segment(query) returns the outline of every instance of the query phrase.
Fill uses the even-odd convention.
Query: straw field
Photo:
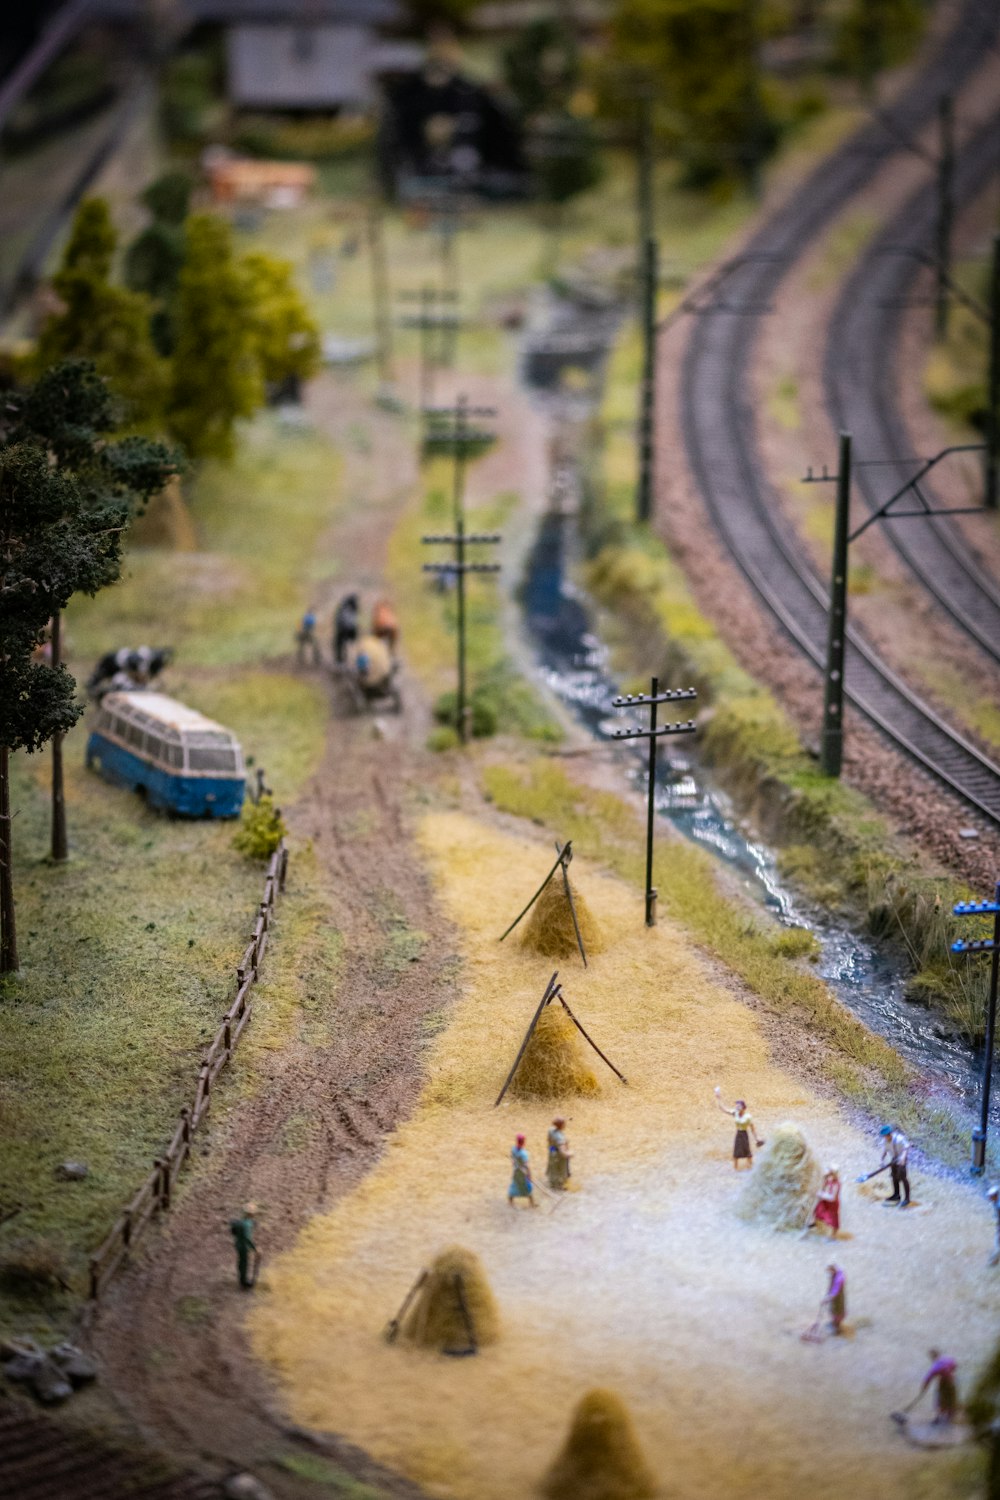
[[[281,1400],[295,1422],[342,1434],[422,1483],[429,1495],[464,1500],[527,1500],[552,1477],[578,1405],[596,1387],[620,1397],[663,1497],[740,1500],[928,1500],[973,1493],[978,1457],[909,1449],[887,1415],[915,1393],[932,1343],[957,1357],[963,1387],[990,1348],[1000,1303],[1000,1277],[985,1270],[992,1232],[987,1206],[972,1188],[914,1171],[916,1207],[907,1216],[880,1206],[883,1178],[860,1188],[852,1179],[877,1163],[879,1143],[775,1064],[733,978],[707,964],[671,923],[645,930],[640,892],[575,858],[573,876],[605,938],[586,973],[569,959],[560,974],[566,998],[593,1038],[629,1079],[625,1087],[594,1057],[601,1093],[560,1103],[515,1100],[491,1107],[555,964],[495,939],[516,911],[521,888],[544,877],[551,844],[501,832],[456,813],[427,817],[421,837],[443,904],[464,933],[463,966],[449,1025],[428,1045],[426,1087],[414,1115],[391,1139],[379,1167],[347,1198],[308,1225],[293,1248],[268,1267],[249,1322],[253,1346],[278,1379]],[[737,1214],[749,1177],[731,1167],[732,1127],[711,1096],[717,1082],[726,1098],[745,1097],[763,1136],[787,1121],[799,1126],[819,1162],[838,1160],[846,1184],[838,1258],[847,1274],[848,1336],[816,1345],[800,1341],[825,1289],[826,1247]],[[499,1309],[499,1338],[474,1358],[457,1360],[380,1336],[420,1269],[455,1244],[478,1257]],[[567,1113],[575,1193],[509,1207],[506,1198],[513,1136],[523,1130],[536,1177],[543,1180],[545,1132],[554,1113]]]

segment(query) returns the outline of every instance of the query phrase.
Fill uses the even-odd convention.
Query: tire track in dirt
[[[422,1081],[423,1018],[447,1006],[454,983],[455,936],[442,914],[407,828],[407,809],[427,775],[427,755],[420,751],[428,715],[411,681],[405,684],[403,713],[378,734],[372,719],[346,713],[334,683],[324,765],[288,816],[293,846],[311,839],[334,892],[329,919],[344,941],[338,988],[326,1013],[331,1035],[320,1047],[300,1037],[276,1052],[253,1095],[213,1119],[198,1146],[205,1158],[189,1179],[176,1207],[102,1304],[91,1335],[121,1419],[176,1456],[199,1459],[213,1468],[251,1468],[281,1497],[315,1493],[315,1485],[275,1465],[279,1453],[309,1440],[282,1419],[265,1373],[255,1365],[244,1335],[245,1294],[237,1287],[227,1221],[245,1200],[260,1205],[259,1236],[265,1262],[290,1244],[310,1217],[347,1193],[376,1162],[390,1133],[413,1108]],[[350,562],[351,577],[338,578],[330,592],[342,592],[349,580],[369,589],[380,581],[385,542],[417,475],[411,441],[399,423],[362,405],[360,396],[321,378],[310,402],[314,420],[342,444],[349,503],[322,545]],[[320,1450],[384,1496],[416,1497],[416,1487],[380,1468],[351,1446],[331,1437]],[[359,419],[374,427],[371,453],[360,453],[342,438]],[[390,940],[400,930],[428,935],[420,952],[398,956]],[[271,964],[293,964],[296,955],[281,948],[280,918]]]

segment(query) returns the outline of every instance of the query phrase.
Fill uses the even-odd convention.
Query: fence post
[[[132,1211],[130,1206],[123,1210],[123,1218],[122,1241],[127,1250],[130,1245],[132,1230]]]
[[[189,1154],[191,1138],[190,1115],[190,1107],[185,1105],[181,1107],[180,1114],[182,1122],[182,1137],[185,1147],[185,1155]]]
[[[288,854],[287,847],[282,843],[280,847],[281,851],[281,858],[279,870],[279,888],[282,892],[285,887],[288,859]]]
[[[99,1267],[97,1259],[94,1255],[89,1258],[89,1298],[92,1302],[98,1300],[99,1292]]]
[[[168,1162],[161,1158],[156,1158],[154,1164],[158,1172],[158,1181],[157,1198],[161,1211],[167,1211],[170,1207],[170,1179]]]
[[[227,1020],[224,1024],[224,1045],[227,1058],[231,1058],[232,1053],[231,1030],[230,1024]]]

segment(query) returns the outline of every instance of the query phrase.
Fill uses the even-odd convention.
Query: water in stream
[[[782,923],[810,927],[822,947],[816,969],[846,1006],[936,1084],[935,1093],[971,1127],[974,1110],[977,1118],[982,1062],[964,1040],[949,1034],[928,1011],[904,1000],[904,979],[892,959],[863,937],[836,924],[826,913],[812,908],[780,881],[773,852],[739,826],[728,800],[698,764],[693,740],[660,741],[655,805],[660,816],[727,865],[738,876],[749,895]],[[620,691],[610,673],[607,649],[595,633],[595,609],[570,579],[568,565],[577,533],[574,515],[550,513],[543,517],[528,563],[522,599],[526,621],[537,656],[539,674],[552,692],[598,740],[637,719],[610,705]],[[645,742],[616,742],[624,773],[645,793],[647,781]],[[993,1113],[1000,1124],[1000,1106]]]

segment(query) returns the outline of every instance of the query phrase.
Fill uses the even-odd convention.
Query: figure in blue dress
[[[517,1134],[515,1146],[511,1149],[512,1177],[508,1193],[508,1203],[513,1209],[515,1198],[527,1198],[533,1208],[538,1204],[534,1197],[534,1186],[531,1178],[528,1152],[525,1148],[526,1137],[522,1134]]]

